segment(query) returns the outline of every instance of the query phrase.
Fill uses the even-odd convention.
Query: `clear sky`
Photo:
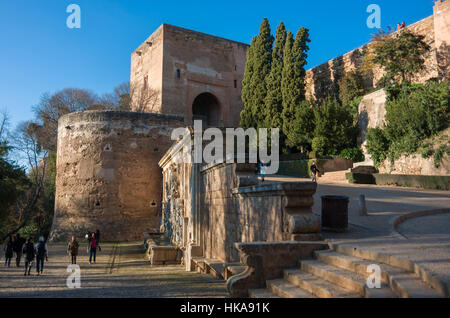
[[[42,93],[53,92],[67,87],[86,88],[98,94],[109,92],[119,84],[129,80],[130,55],[160,24],[167,23],[250,44],[252,37],[257,34],[262,17],[268,17],[273,33],[281,20],[294,34],[299,27],[304,26],[310,29],[311,42],[307,68],[313,67],[353,49],[369,41],[371,35],[377,29],[369,29],[365,23],[370,14],[365,11],[369,4],[378,4],[381,9],[381,27],[394,26],[399,22],[413,23],[432,14],[433,0],[331,0],[259,1],[233,0],[220,1],[174,0],[27,0],[0,0],[0,109],[6,108],[11,116],[13,126],[19,122],[33,117],[32,106],[37,104]],[[67,6],[73,3],[81,6],[81,29],[68,29],[65,21],[69,15],[66,11]]]

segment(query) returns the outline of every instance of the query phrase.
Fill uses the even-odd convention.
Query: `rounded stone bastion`
[[[172,144],[171,133],[174,128],[183,127],[183,116],[119,111],[83,111],[62,116],[58,123],[57,160],[55,211],[51,235],[51,241],[68,240],[73,234],[78,238],[84,238],[86,232],[100,230],[101,240],[112,241],[122,241],[143,240],[143,232],[159,232],[161,214],[162,172],[157,163]]]

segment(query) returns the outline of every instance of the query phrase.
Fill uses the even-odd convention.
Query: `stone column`
[[[314,203],[313,195],[316,191],[317,184],[314,182],[303,182],[299,183],[289,183],[281,184],[284,194],[283,202],[284,202],[284,212],[287,227],[287,231],[289,234],[289,239],[296,241],[304,241],[323,240],[322,236],[320,233],[320,216],[312,213],[312,207]]]

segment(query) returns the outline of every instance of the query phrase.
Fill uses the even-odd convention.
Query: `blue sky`
[[[88,88],[98,94],[109,92],[117,85],[129,80],[130,55],[160,24],[167,23],[247,43],[257,34],[262,17],[268,17],[273,31],[281,20],[294,34],[299,27],[304,26],[310,29],[311,41],[307,68],[315,66],[368,42],[370,35],[377,30],[366,27],[366,20],[369,15],[365,10],[372,2],[381,6],[381,19],[382,29],[404,20],[408,25],[432,14],[433,0],[343,0],[247,1],[243,0],[207,1],[185,0],[181,1],[127,0],[0,0],[0,109],[8,109],[14,127],[18,122],[33,118],[32,106],[38,103],[42,93],[56,91],[66,87]],[[81,6],[81,29],[69,29],[66,25],[66,8],[71,2]]]

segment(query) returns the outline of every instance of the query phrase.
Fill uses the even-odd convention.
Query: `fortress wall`
[[[426,36],[425,40],[431,47],[431,51],[426,58],[426,69],[419,73],[414,80],[416,82],[423,82],[431,78],[437,77],[450,79],[450,70],[448,61],[450,36],[450,1],[436,2],[434,9],[434,14],[411,25],[406,27],[412,31]],[[346,73],[356,69],[361,70],[364,62],[364,56],[367,51],[367,44],[311,69],[307,70],[306,75],[306,95],[315,99],[322,99],[336,92],[338,81]],[[375,66],[370,72],[364,74],[364,82],[366,91],[371,91],[375,89],[378,81],[383,77],[384,73],[380,67]]]
[[[152,232],[159,231],[161,209],[162,181],[162,172],[157,163],[173,142],[169,137],[173,128],[182,126],[184,118],[176,116],[116,111],[85,111],[62,116],[58,124],[58,140],[55,208],[55,217],[51,236],[53,240],[66,239],[72,235],[83,236],[88,231],[101,230],[103,240],[118,240],[122,241],[141,240],[144,232]]]

